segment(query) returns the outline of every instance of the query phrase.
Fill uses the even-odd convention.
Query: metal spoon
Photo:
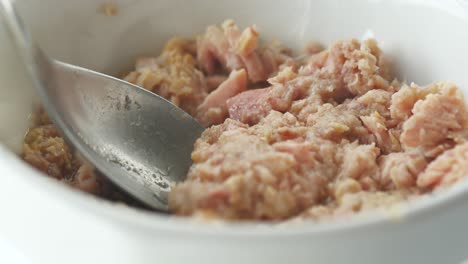
[[[203,127],[189,115],[182,110],[161,97],[129,83],[110,76],[48,58],[34,42],[27,28],[22,22],[11,0],[0,0],[0,11],[22,58],[26,66],[47,112],[68,141],[91,163],[114,183],[142,202],[155,209],[168,211],[167,196],[173,183],[184,180],[191,161],[190,155],[194,142],[203,131]]]

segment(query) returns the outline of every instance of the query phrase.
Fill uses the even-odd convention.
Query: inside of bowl
[[[0,25],[0,88],[0,142],[4,144],[16,153],[20,151],[23,138],[30,124],[30,115],[33,111],[34,99],[35,98],[32,84],[27,75],[25,69],[15,51],[13,44],[9,39],[9,36],[2,23]]]
[[[397,75],[400,79],[424,84],[444,80],[453,81],[468,95],[468,77],[465,73],[468,62],[461,54],[468,42],[466,6],[460,1],[447,1],[442,4],[438,1],[382,1],[354,0],[345,2],[336,0],[311,1],[299,0],[277,1],[273,4],[268,0],[211,1],[207,0],[193,1],[174,0],[146,1],[140,0],[114,1],[118,10],[113,17],[98,11],[102,2],[93,0],[65,2],[59,0],[19,1],[21,13],[41,45],[54,58],[114,75],[121,76],[131,68],[135,59],[139,56],[157,54],[165,41],[172,36],[190,36],[203,31],[207,25],[219,23],[228,18],[232,18],[242,26],[256,24],[264,39],[276,38],[294,49],[299,50],[309,41],[314,40],[328,44],[334,41],[355,37],[373,36],[378,40],[385,53],[393,60]],[[28,116],[31,112],[34,94],[28,79],[13,52],[3,26],[0,30],[0,120],[0,140],[13,150],[18,151],[24,134],[29,124]],[[51,6],[58,12],[50,12]]]

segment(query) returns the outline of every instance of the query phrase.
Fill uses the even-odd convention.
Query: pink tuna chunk
[[[245,70],[236,70],[231,73],[227,80],[226,80],[215,90],[208,95],[203,102],[197,109],[197,118],[200,122],[206,126],[222,123],[228,115],[228,111],[226,101],[230,98],[246,90],[247,82],[247,76]]]

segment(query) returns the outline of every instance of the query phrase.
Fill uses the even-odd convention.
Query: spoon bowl
[[[190,154],[194,143],[204,129],[196,120],[179,108],[165,99],[140,87],[110,76],[48,58],[35,43],[15,10],[11,0],[0,0],[0,10],[15,42],[19,53],[23,59],[46,111],[70,144],[104,175],[123,190],[150,207],[162,211],[168,211],[167,197],[172,185],[184,179],[191,163]]]

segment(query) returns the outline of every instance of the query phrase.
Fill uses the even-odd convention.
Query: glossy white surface
[[[0,140],[6,147],[0,146],[0,173],[2,180],[0,187],[0,237],[3,236],[35,263],[185,263],[189,261],[208,263],[377,263],[457,263],[468,255],[468,196],[466,182],[429,200],[424,200],[402,209],[399,221],[391,220],[388,216],[374,215],[341,223],[318,225],[308,224],[290,227],[274,227],[263,225],[209,225],[152,214],[114,205],[74,191],[40,175],[17,159],[7,148],[17,150],[28,123],[27,119],[34,96],[20,66],[15,61],[3,27],[0,28]],[[254,1],[118,0],[119,12],[116,17],[107,17],[95,12],[101,1],[20,0],[21,12],[33,28],[35,35],[50,54],[58,59],[108,73],[119,74],[130,68],[136,55],[155,54],[170,35],[191,35],[202,30],[206,25],[220,22],[226,18],[232,18],[244,25],[255,23],[266,38],[274,36],[294,47],[312,39],[329,42],[350,37],[360,37],[371,30],[387,54],[394,56],[400,77],[423,84],[437,80],[454,80],[468,95],[468,59],[465,50],[468,45],[468,14],[465,1],[388,1],[370,0],[274,1],[260,0]]]
[[[1,237],[0,238],[0,260],[5,263],[26,264],[31,264],[26,257],[11,244],[11,242],[7,241]]]

